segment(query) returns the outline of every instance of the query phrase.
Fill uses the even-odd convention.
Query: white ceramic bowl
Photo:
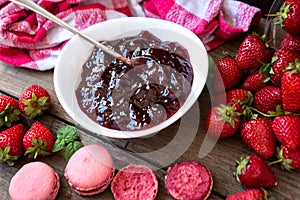
[[[158,132],[167,127],[182,117],[191,107],[196,101],[204,87],[208,72],[208,56],[204,46],[197,36],[187,29],[174,23],[163,20],[149,18],[130,17],[114,19],[102,22],[87,28],[84,32],[98,41],[103,40],[112,40],[112,39],[136,35],[143,30],[147,30],[163,41],[177,41],[187,49],[190,56],[190,60],[194,71],[194,77],[191,91],[186,101],[177,112],[167,120],[158,125],[145,130],[131,131],[122,131],[110,129],[101,126],[92,120],[82,112],[77,103],[75,92],[81,79],[82,66],[90,55],[93,48],[91,44],[78,36],[74,36],[63,49],[56,64],[54,72],[54,85],[57,96],[62,106],[65,110],[73,119],[76,125],[87,130],[97,134],[115,138],[132,138],[148,136]]]

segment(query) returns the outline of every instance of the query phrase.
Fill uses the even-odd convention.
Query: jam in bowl
[[[129,138],[142,137],[154,134],[167,127],[182,117],[194,104],[204,87],[208,71],[208,57],[204,46],[198,37],[186,28],[168,21],[147,18],[132,17],[109,20],[95,25],[85,30],[86,33],[124,56],[136,61],[134,65],[130,66],[121,62],[76,36],[71,39],[61,52],[54,70],[54,85],[57,96],[63,108],[73,118],[76,125],[90,132],[114,138]]]

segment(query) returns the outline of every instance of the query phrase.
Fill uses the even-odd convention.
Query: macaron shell
[[[207,199],[210,195],[212,188],[213,184],[213,180],[210,171],[203,165],[198,162],[194,161],[184,161],[176,164],[172,167],[168,169],[168,173],[165,178],[165,185],[166,189],[170,196],[174,199],[184,199],[203,200]]]
[[[111,156],[109,152],[103,147],[99,145],[93,144],[91,145],[87,145],[81,148],[74,153],[68,162],[65,171],[65,176],[68,181],[69,185],[74,189],[74,191],[81,195],[89,196],[100,193],[107,188],[111,181],[113,177],[114,171],[114,164]]]
[[[156,197],[158,190],[158,182],[154,173],[150,169],[145,166],[139,165],[129,165],[121,169],[114,178],[111,185],[111,190],[116,200],[141,200],[139,199],[148,200],[152,200]]]
[[[35,199],[44,200],[54,200],[56,197],[59,190],[60,185],[59,178],[58,174],[48,165],[42,162],[36,161],[37,162],[32,162],[24,165],[12,178],[9,187],[9,194],[12,200],[31,200]]]

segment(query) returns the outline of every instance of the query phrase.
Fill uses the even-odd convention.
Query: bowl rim
[[[175,29],[177,34],[181,34],[185,35],[202,50],[203,51],[198,54],[201,55],[203,60],[201,61],[202,65],[201,70],[193,65],[194,76],[191,91],[184,103],[176,113],[165,121],[153,127],[141,130],[129,131],[115,130],[104,127],[95,122],[91,118],[89,124],[85,124],[85,122],[82,118],[86,118],[87,116],[77,118],[74,109],[70,105],[70,103],[65,100],[61,86],[60,74],[64,71],[62,65],[64,60],[63,58],[69,48],[70,48],[79,41],[87,42],[82,39],[78,36],[73,36],[63,48],[59,55],[54,69],[53,78],[55,91],[58,99],[61,105],[66,112],[74,121],[76,125],[85,130],[99,135],[114,138],[132,138],[145,137],[156,133],[172,124],[182,117],[193,105],[197,100],[203,89],[208,75],[208,55],[204,45],[200,39],[193,32],[182,26],[172,22],[160,19],[140,17],[126,17],[124,18],[120,18],[112,19],[98,23],[87,28],[83,32],[91,36],[93,32],[107,26],[116,26],[121,23],[135,24],[136,23],[146,25],[141,29],[135,29],[140,31],[145,30],[158,29],[157,25],[160,25],[159,29],[167,30],[174,32]],[[80,79],[81,73],[77,74]],[[195,73],[197,77],[199,78],[195,80]],[[80,71],[81,67],[80,68],[76,70]],[[92,126],[97,125],[97,128]],[[192,58],[191,59],[191,63],[193,63]],[[90,45],[92,49],[94,47]],[[80,110],[84,115],[84,113]]]

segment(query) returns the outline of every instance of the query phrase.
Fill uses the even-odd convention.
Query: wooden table
[[[159,190],[157,199],[170,199],[164,187],[164,178],[168,166],[181,161],[190,160],[196,160],[201,162],[211,170],[214,182],[213,190],[209,199],[224,199],[228,195],[240,191],[244,189],[235,179],[233,175],[235,168],[235,162],[243,154],[248,154],[252,152],[241,142],[238,136],[233,137],[219,141],[207,155],[203,157],[198,153],[204,150],[200,148],[204,142],[205,134],[204,126],[206,117],[209,111],[211,103],[211,99],[208,90],[204,90],[200,96],[194,107],[186,114],[184,119],[180,120],[156,135],[147,138],[133,139],[113,139],[99,136],[89,133],[81,131],[81,139],[84,144],[97,143],[106,147],[112,153],[116,166],[117,170],[130,163],[151,165],[159,181]],[[53,104],[49,112],[38,119],[43,123],[54,133],[59,127],[67,125],[74,125],[73,121],[62,108],[55,94],[53,83],[53,70],[43,72],[35,71],[29,69],[14,67],[0,62],[0,93],[6,94],[11,96],[17,98],[26,87],[32,84],[37,84],[42,86],[50,92]],[[268,190],[276,199],[300,199],[300,172],[287,172],[282,170],[277,166],[273,166],[272,169],[276,175],[278,180],[278,186],[272,189]],[[102,193],[92,197],[81,197],[72,191],[63,175],[66,162],[63,157],[63,152],[59,152],[43,158],[37,158],[52,166],[60,174],[61,186],[57,199],[113,199],[112,194],[109,187]],[[24,157],[17,161],[12,168],[3,163],[0,163],[0,199],[3,200],[9,199],[8,189],[10,181],[12,177],[22,165],[31,161]],[[222,57],[222,52],[227,51],[233,54],[237,53],[237,49],[245,35],[241,35],[209,53],[215,62]],[[178,136],[177,132],[180,125],[190,119],[198,119],[196,123],[185,126]],[[34,121],[23,118],[22,121],[28,127]],[[256,28],[256,32],[262,32],[262,28],[264,24],[262,19],[261,26]],[[171,158],[171,163],[166,165],[167,160]],[[162,153],[164,146],[168,148]],[[175,151],[178,155],[172,157]],[[156,156],[150,156],[145,153],[149,153]],[[168,144],[172,144],[170,149]]]

